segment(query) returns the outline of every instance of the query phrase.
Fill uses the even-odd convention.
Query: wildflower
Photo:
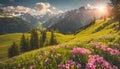
[[[81,66],[81,64],[77,63],[72,60],[69,60],[64,64],[61,63],[57,66],[61,69],[68,69],[72,68],[72,69],[76,68],[80,68]]]
[[[117,50],[114,50],[110,51],[111,56],[112,55],[116,55],[119,54],[119,51]]]
[[[103,57],[100,57],[95,60],[99,63],[103,62]]]
[[[22,66],[20,65],[22,64],[18,64],[18,67]]]
[[[65,65],[61,63],[57,66],[61,69],[62,69],[66,66]]]
[[[61,57],[61,54],[58,53],[57,56],[60,57]]]
[[[105,61],[102,56],[101,58],[99,55],[93,55],[92,57],[91,55],[85,68],[86,69],[96,69],[96,66],[99,66],[104,67],[106,69],[117,69],[117,67],[115,66],[112,67],[109,62]],[[98,65],[96,65],[96,64],[97,64]]]
[[[81,64],[77,64],[76,68],[77,67],[79,69],[81,66]]]
[[[34,66],[30,66],[30,69],[34,69]]]
[[[45,62],[48,62],[49,60],[49,58],[47,58],[46,57]]]
[[[106,61],[103,61],[103,66],[107,68],[111,65]]]
[[[42,55],[39,55],[38,58],[39,61],[42,57]]]
[[[54,48],[50,48],[50,51],[53,52],[54,50]]]
[[[108,46],[107,48],[107,46],[103,46],[102,45],[101,50],[106,51],[107,51]]]
[[[88,50],[83,48],[73,48],[75,49],[71,50],[71,53],[74,54],[80,53],[81,54],[91,54],[91,51]]]
[[[118,69],[118,67],[117,66],[113,66],[113,69]]]

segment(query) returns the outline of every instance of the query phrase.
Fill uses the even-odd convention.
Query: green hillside
[[[97,20],[96,23],[88,27],[79,33],[74,37],[76,38],[70,41],[73,42],[77,42],[88,41],[92,40],[99,41],[108,42],[109,44],[109,39],[115,38],[119,38],[119,32],[117,32],[118,22],[115,22],[109,19],[105,20],[107,21],[99,20]]]
[[[7,53],[8,49],[13,42],[16,42],[17,44],[21,44],[19,43],[22,36],[22,33],[14,33],[12,34],[0,35],[0,52],[1,50],[0,55],[0,61],[3,60],[7,59],[7,55],[8,57]],[[73,38],[75,38],[71,35],[64,35],[57,33],[56,32],[56,37],[59,43],[67,42],[68,41],[72,39]],[[25,34],[26,37],[30,37],[30,34],[28,33]],[[50,37],[49,38],[50,33],[47,33],[48,37],[49,39]],[[64,40],[64,38],[65,38],[65,39]]]
[[[120,69],[120,65],[119,67],[120,61],[120,51],[118,54],[112,53],[108,50],[106,51],[102,50],[102,46],[108,47],[106,48],[109,49],[117,51],[120,50],[119,42],[120,38],[120,34],[118,30],[117,32],[118,22],[115,22],[109,19],[105,20],[107,21],[99,20],[97,20],[96,23],[91,25],[77,34],[73,36],[74,35],[64,35],[56,33],[57,40],[58,40],[60,44],[55,46],[50,46],[46,47],[36,50],[22,54],[19,56],[14,57],[10,59],[3,63],[2,62],[3,66],[8,66],[4,69],[14,68],[21,69],[28,69],[32,67],[32,68],[39,69],[65,69],[66,64],[69,64],[71,68],[72,69],[84,69],[87,65],[88,59],[90,61],[90,55],[97,56],[97,58],[103,58],[102,61],[101,61],[96,64],[101,64],[105,62],[110,64],[108,65],[112,67],[118,66],[119,69]],[[104,67],[97,66],[98,68],[96,69],[104,69],[105,65]],[[96,61],[98,60],[94,59],[93,58],[92,56],[91,59],[96,60]],[[109,69],[111,68],[107,68],[105,69]],[[6,41],[5,39],[2,40]],[[71,63],[73,62],[74,64]],[[5,42],[4,44],[6,44]],[[49,33],[48,34],[49,36]],[[82,50],[84,51],[81,51]],[[79,54],[80,53],[82,54]],[[114,65],[116,66],[113,66]]]

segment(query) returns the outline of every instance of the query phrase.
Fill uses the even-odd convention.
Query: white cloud
[[[87,4],[86,8],[88,9],[92,9],[97,8],[95,6],[88,4]]]
[[[54,10],[57,8],[53,7],[51,8]]]
[[[55,13],[51,10],[49,9],[48,8],[46,12],[52,14],[53,14]]]
[[[3,12],[8,14],[15,15],[21,15],[23,13],[28,13],[33,14],[35,11],[35,9],[27,8],[29,7],[19,6],[14,7],[16,6],[8,6],[3,8]]]
[[[65,13],[61,10],[59,11],[57,12],[59,13]]]
[[[56,13],[56,9],[53,5],[52,7],[50,3],[46,3],[40,2],[38,4],[37,2],[35,8],[32,9],[32,8],[21,6],[10,6],[4,7],[3,11],[6,13],[11,14],[15,14],[13,15],[17,14],[28,13],[32,15],[44,15],[50,13],[48,14],[52,14],[63,13],[63,11],[57,11]]]
[[[27,7],[22,6],[18,6],[17,5],[16,10],[20,12],[27,13],[32,11],[36,11],[35,10]]]
[[[40,3],[36,3],[36,9],[42,13],[46,13],[47,11],[51,6],[49,3],[45,3],[41,2]]]

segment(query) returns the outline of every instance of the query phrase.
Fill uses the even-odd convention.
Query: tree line
[[[41,35],[38,34],[38,30],[36,29],[32,29],[30,38],[26,37],[25,36],[24,32],[21,38],[20,44],[20,48],[14,41],[13,43],[9,49],[8,50],[8,56],[9,58],[19,55],[21,53],[22,53],[33,50],[44,47],[45,46],[49,45],[53,45],[58,44],[58,43],[54,34],[54,31],[53,30],[49,31],[51,32],[51,35],[49,41],[47,39],[47,31],[46,30],[40,31],[40,33]]]

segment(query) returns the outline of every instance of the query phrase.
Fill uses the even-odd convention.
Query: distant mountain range
[[[31,15],[32,14],[25,13],[27,14],[22,14],[19,16],[17,17],[21,18],[26,21],[30,23],[35,27],[37,27],[37,23],[41,20],[39,20]]]
[[[29,23],[35,27],[37,27],[37,24],[39,21],[42,22],[44,27],[48,29],[53,29],[58,30],[63,33],[71,33],[76,31],[89,24],[90,24],[91,20],[93,20],[93,18],[97,18],[100,17],[96,15],[98,15],[96,11],[97,11],[96,9],[92,9],[84,7],[81,7],[81,8],[65,12],[65,13],[54,14],[52,15],[53,14],[38,15],[32,15],[28,13],[20,13],[20,14],[13,11],[8,13],[11,13],[9,14],[13,13],[23,20]]]
[[[58,30],[63,33],[70,33],[74,32],[87,25],[91,23],[91,22],[94,18],[98,18],[100,16],[95,16],[97,15],[96,11],[98,10],[94,9],[86,9],[85,7],[81,7],[81,8],[73,10],[67,12],[52,18],[42,25],[45,25],[43,26],[49,29],[52,29],[50,28]]]

